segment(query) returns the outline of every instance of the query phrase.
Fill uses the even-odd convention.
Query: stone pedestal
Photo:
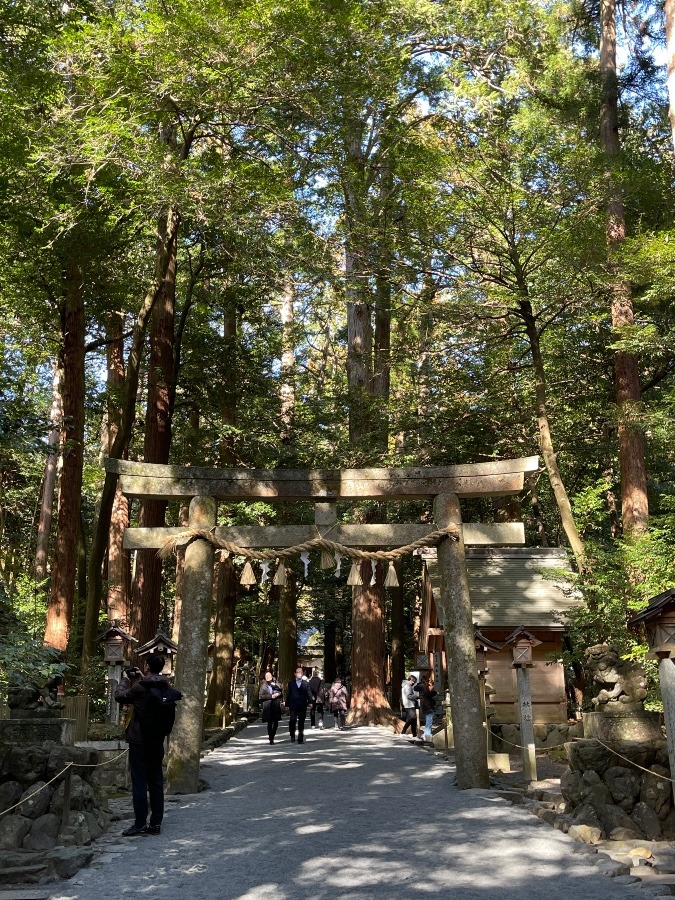
[[[65,746],[74,746],[76,720],[69,718],[44,718],[13,718],[0,721],[0,744],[5,743],[20,746],[40,745],[46,741],[53,741]]]
[[[659,713],[618,708],[583,714],[584,738],[589,739],[596,739],[606,742],[646,742],[663,739]]]

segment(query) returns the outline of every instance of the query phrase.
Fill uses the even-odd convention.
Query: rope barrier
[[[188,529],[175,536],[168,539],[158,552],[159,558],[164,558],[175,552],[178,546],[184,546],[198,539],[204,540],[219,549],[227,550],[231,555],[240,556],[259,561],[282,560],[303,552],[320,549],[329,551],[351,559],[388,560],[393,561],[417,549],[430,546],[448,537],[453,540],[460,539],[457,525],[452,525],[436,530],[409,544],[388,551],[363,551],[330,540],[323,535],[303,543],[282,549],[256,551],[217,537],[212,530]]]
[[[527,745],[522,745],[514,743],[498,735],[493,732],[493,737],[497,740],[514,747],[521,749],[528,749]],[[542,746],[536,747],[535,743],[535,749],[547,751],[564,747],[566,742],[563,743],[558,745],[550,746]],[[571,739],[576,741],[576,738]]]
[[[128,749],[126,749],[119,754],[111,759],[95,764],[86,764],[73,761],[68,762],[64,768],[56,775],[37,790],[8,808],[0,812],[0,818],[25,803],[59,778],[71,767],[86,768],[98,768],[109,764],[117,760],[128,753]]]
[[[675,782],[672,778],[659,774],[636,763],[618,752],[597,738],[591,738],[600,744],[606,749],[631,765],[657,778],[659,778],[672,784]],[[574,738],[574,740],[583,740],[580,738]]]
[[[662,775],[644,767],[633,761],[597,738],[585,738],[573,737],[568,741],[552,747],[535,747],[535,749],[547,751],[564,747],[566,743],[584,740],[594,740],[606,749],[635,768],[639,769],[656,778],[675,784],[675,780],[667,776]],[[519,749],[527,749],[526,746],[514,743],[500,736],[493,733],[493,735],[496,739]]]
[[[64,769],[47,782],[39,789],[20,801],[1,812],[0,813],[0,818],[6,814],[29,800],[38,794],[50,784],[66,772],[75,763],[69,762],[64,768]]]

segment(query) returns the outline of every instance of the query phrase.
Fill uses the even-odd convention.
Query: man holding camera
[[[149,695],[149,686],[169,684],[161,673],[165,664],[165,658],[158,654],[150,654],[147,658],[145,675],[136,667],[127,668],[114,695],[118,703],[132,707],[131,719],[125,731],[126,739],[129,745],[129,758],[131,774],[133,805],[135,818],[134,825],[123,832],[123,836],[160,835],[164,806],[164,791],[162,766],[165,734],[144,725],[144,714]],[[148,794],[150,803],[150,823],[146,824],[148,813]]]

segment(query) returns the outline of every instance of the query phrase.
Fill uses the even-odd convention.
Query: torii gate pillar
[[[199,785],[200,752],[203,734],[203,712],[211,610],[215,551],[213,545],[204,540],[194,540],[186,547],[182,591],[183,596],[178,643],[181,651],[176,656],[175,687],[183,693],[183,700],[177,704],[176,719],[169,743],[167,793],[176,794],[197,793]],[[212,497],[195,496],[189,504],[189,529],[209,529],[216,524],[216,502]]]
[[[454,524],[459,527],[459,540],[442,540],[437,549],[440,583],[440,595],[437,609],[445,634],[453,728],[456,752],[457,784],[460,789],[489,788],[489,780],[486,753],[486,736],[481,707],[481,696],[479,676],[477,671],[474,632],[459,501],[456,494],[439,494],[434,500],[434,521],[439,528]]]

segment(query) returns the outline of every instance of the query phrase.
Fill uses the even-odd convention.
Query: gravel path
[[[646,900],[648,892],[599,874],[588,857],[573,852],[574,842],[523,809],[514,807],[489,792],[457,790],[453,785],[454,768],[398,738],[375,729],[307,731],[305,745],[290,744],[286,724],[270,748],[262,724],[252,725],[204,760],[203,771],[211,790],[169,801],[161,836],[117,840],[95,865],[56,887],[51,900],[112,900],[133,893],[141,897],[192,900],[410,900],[435,896],[471,900]],[[120,833],[130,822],[115,823]]]

